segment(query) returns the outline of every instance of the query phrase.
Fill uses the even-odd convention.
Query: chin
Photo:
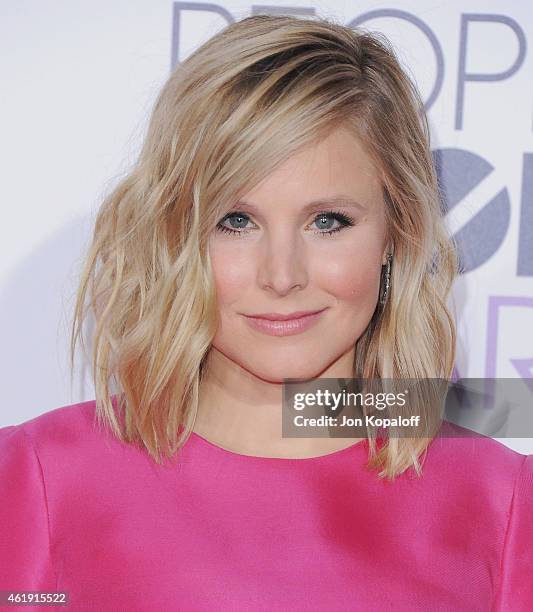
[[[309,360],[303,357],[301,362],[293,360],[289,362],[285,363],[283,359],[265,363],[243,364],[243,367],[257,377],[265,381],[273,383],[283,383],[285,379],[310,379],[318,377],[324,370],[327,366],[323,364],[310,363]]]

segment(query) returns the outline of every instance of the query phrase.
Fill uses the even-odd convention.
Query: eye
[[[336,212],[327,211],[318,213],[313,222],[316,223],[320,231],[316,233],[330,236],[335,233],[340,231],[347,227],[353,226],[355,224],[355,220],[347,215]],[[337,222],[339,225],[333,227],[333,223]]]
[[[246,233],[249,228],[246,228],[246,224],[251,220],[245,213],[238,212],[234,212],[227,215],[217,224],[216,229],[221,232],[231,234],[239,234]],[[230,227],[224,224],[229,221]]]
[[[330,236],[348,227],[355,225],[355,220],[351,217],[342,213],[330,211],[321,211],[315,217],[312,223],[316,223],[318,231],[314,233],[326,236]],[[245,213],[237,211],[228,213],[216,226],[216,230],[223,233],[234,235],[240,235],[248,233],[252,228],[246,226],[251,222],[250,217]],[[335,222],[338,225],[334,226]]]

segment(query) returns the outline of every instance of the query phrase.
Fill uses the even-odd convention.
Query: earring
[[[384,306],[387,300],[389,292],[390,286],[391,267],[392,261],[392,254],[388,252],[387,257],[387,262],[381,268],[385,268],[384,275],[384,283],[382,283],[382,290],[380,291],[380,295],[379,302],[381,306]]]

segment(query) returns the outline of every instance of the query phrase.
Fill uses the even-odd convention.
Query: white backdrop
[[[0,426],[21,422],[53,408],[94,398],[91,381],[79,372],[71,389],[68,368],[68,332],[82,255],[88,244],[95,215],[103,196],[127,170],[139,149],[153,102],[173,66],[229,22],[259,11],[331,17],[348,25],[382,31],[390,38],[404,66],[414,76],[427,107],[432,133],[432,143],[448,209],[447,221],[460,247],[464,272],[454,287],[459,337],[456,376],[471,378],[520,378],[531,385],[533,377],[533,60],[529,47],[533,38],[533,3],[516,0],[504,2],[473,0],[437,2],[406,0],[343,2],[270,1],[267,7],[240,2],[213,4],[159,0],[115,0],[111,2],[1,1],[0,25],[2,93],[0,97],[2,225],[0,229],[1,361],[3,404]],[[533,438],[500,439],[520,452],[533,453]]]

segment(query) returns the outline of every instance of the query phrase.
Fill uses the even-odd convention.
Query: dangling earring
[[[387,257],[387,262],[381,268],[385,268],[384,275],[384,282],[382,282],[379,301],[380,305],[384,306],[387,300],[389,292],[390,286],[391,269],[392,259],[392,254],[388,252]]]

